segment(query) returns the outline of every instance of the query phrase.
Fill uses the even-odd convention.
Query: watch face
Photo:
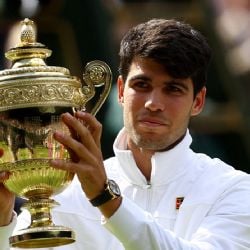
[[[121,195],[119,187],[113,180],[109,180],[109,186],[110,190],[115,194],[113,195],[120,196]]]

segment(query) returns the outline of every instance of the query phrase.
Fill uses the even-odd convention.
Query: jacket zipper
[[[147,190],[147,194],[146,198],[147,196],[146,207],[146,211],[151,212],[151,202],[152,196],[151,187],[151,183],[148,181],[146,186],[145,187]]]

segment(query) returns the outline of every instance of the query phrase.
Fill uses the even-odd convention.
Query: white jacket
[[[124,130],[122,130],[114,143],[114,151],[116,156],[105,161],[105,165],[109,178],[114,179],[120,186],[123,197],[122,204],[113,216],[107,221],[102,221],[98,209],[92,207],[84,196],[80,184],[76,178],[66,190],[54,198],[62,204],[53,210],[53,220],[55,224],[64,225],[73,229],[76,233],[76,243],[55,248],[55,250],[120,250],[124,249],[137,250],[212,250],[245,250],[250,249],[250,175],[236,170],[217,159],[212,159],[205,155],[194,153],[189,147],[192,140],[188,132],[183,140],[175,147],[169,151],[156,153],[152,156],[152,165],[151,182],[148,183],[137,167],[130,151],[126,149],[127,142]],[[3,250],[8,249],[6,240],[15,226],[16,218],[8,226],[0,228],[0,240],[1,246],[5,244]],[[19,216],[17,225],[15,229],[23,228],[29,225],[29,214],[25,212]],[[176,202],[179,197],[185,197],[178,210]]]

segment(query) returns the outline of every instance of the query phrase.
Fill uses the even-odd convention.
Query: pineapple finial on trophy
[[[20,37],[21,43],[21,45],[26,45],[31,43],[35,43],[36,41],[36,36],[37,34],[35,25],[33,21],[27,18],[25,18],[21,23],[22,26],[21,31]]]

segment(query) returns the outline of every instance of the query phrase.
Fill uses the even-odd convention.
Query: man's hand
[[[61,116],[62,120],[71,132],[71,136],[63,134],[59,132],[55,132],[54,137],[57,141],[63,144],[68,150],[71,156],[71,161],[67,162],[59,160],[55,160],[51,161],[51,165],[57,168],[76,173],[83,189],[88,199],[93,199],[103,192],[107,178],[104,167],[100,139],[101,141],[102,126],[96,119],[95,117],[88,113],[82,112],[76,112],[74,117],[70,113],[66,113]],[[108,218],[114,213],[121,203],[121,198],[119,198],[108,202],[99,207],[104,216]]]
[[[5,187],[2,182],[9,178],[9,173],[7,172],[0,172],[0,226],[3,226],[8,225],[11,221],[13,213],[15,199],[15,195],[12,193],[7,189]],[[2,157],[3,153],[4,153],[2,149],[0,149],[0,157]]]
[[[69,171],[73,172],[77,174],[80,182],[84,191],[89,199],[91,199],[97,196],[103,191],[107,177],[104,169],[100,141],[102,130],[102,125],[93,116],[88,113],[82,112],[76,112],[75,117],[68,113],[63,114],[61,118],[71,132],[71,136],[63,134],[59,132],[55,132],[54,137],[57,141],[61,143],[69,150],[71,157],[72,162],[66,162],[58,160],[54,160],[51,162],[52,166]]]

